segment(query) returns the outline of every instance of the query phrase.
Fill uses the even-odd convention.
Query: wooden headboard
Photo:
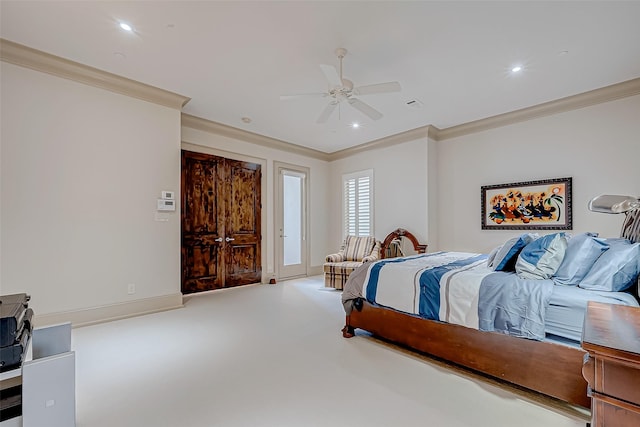
[[[401,237],[405,237],[413,244],[414,250],[418,253],[425,253],[428,245],[426,244],[420,244],[417,239],[413,234],[406,230],[401,228],[399,228],[388,234],[382,244],[381,249],[381,258],[387,258],[396,256],[394,255],[390,255],[392,243]]]
[[[625,220],[622,227],[621,233],[621,237],[628,239],[633,242],[636,243],[640,242],[640,209],[635,210],[627,212]]]
[[[635,243],[640,243],[640,209],[635,209],[637,210],[627,212],[622,228],[621,233],[621,237],[628,239]],[[636,289],[631,291],[640,302],[640,278],[638,278]]]

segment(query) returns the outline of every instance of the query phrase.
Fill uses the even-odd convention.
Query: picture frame
[[[486,230],[495,229],[529,230],[572,230],[572,178],[568,177],[504,184],[481,186],[481,207],[482,229]]]

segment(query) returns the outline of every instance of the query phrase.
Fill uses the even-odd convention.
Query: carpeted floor
[[[338,426],[391,426],[414,425],[438,427],[525,427],[529,426],[585,427],[586,413],[510,388],[384,343],[364,334],[348,340],[341,337],[344,315],[340,301],[340,292],[323,288],[322,278],[318,276],[270,285],[254,285],[186,297],[185,308],[140,317],[74,329],[72,345],[76,352],[77,426],[81,427]]]

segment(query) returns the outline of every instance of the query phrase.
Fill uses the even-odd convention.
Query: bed
[[[542,264],[543,278],[527,275],[527,263],[523,261],[517,273],[494,270],[497,261],[504,262],[504,248],[498,248],[490,254],[451,252],[436,252],[382,260],[363,266],[352,273],[343,290],[342,299],[346,314],[346,324],[342,331],[345,338],[353,337],[357,327],[384,339],[436,357],[478,372],[575,405],[590,408],[590,400],[582,370],[586,353],[580,346],[581,331],[587,300],[639,307],[638,290],[640,283],[637,273],[640,263],[640,210],[627,213],[620,239],[601,239],[589,233],[572,236],[556,233],[543,236],[530,236],[524,247],[544,246],[545,257],[550,258],[547,242],[554,241],[564,250],[551,274]],[[609,283],[614,275],[619,279],[622,272],[636,276],[623,279],[630,283],[623,289],[599,287],[601,283]],[[596,247],[598,242],[609,246],[605,249],[587,251],[583,240]],[[618,263],[619,253],[616,245],[624,245],[625,257],[624,266]],[[521,247],[514,260],[527,259],[525,250]],[[507,301],[515,297],[523,306],[514,308]],[[575,254],[579,254],[581,263],[576,263]],[[597,266],[609,266],[601,271]]]

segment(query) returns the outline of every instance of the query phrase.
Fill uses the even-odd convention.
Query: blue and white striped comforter
[[[372,303],[430,319],[443,321],[477,329],[494,331],[517,336],[536,339],[544,339],[544,313],[552,290],[545,281],[526,281],[526,286],[522,287],[523,281],[514,274],[496,273],[487,267],[485,254],[450,252],[438,252],[408,257],[377,261],[369,267],[362,289],[362,296]],[[511,301],[515,289],[519,290],[517,300]],[[500,279],[500,285],[495,287],[494,278]],[[531,328],[538,323],[542,328]],[[524,317],[517,314],[524,313]]]

